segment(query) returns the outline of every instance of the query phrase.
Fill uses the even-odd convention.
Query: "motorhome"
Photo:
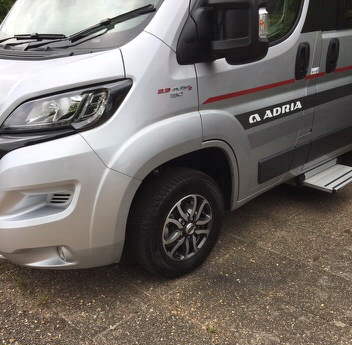
[[[119,262],[127,253],[150,272],[168,277],[176,277],[191,271],[205,261],[217,240],[225,212],[234,211],[257,196],[281,184],[289,182],[333,193],[352,182],[352,169],[347,160],[352,144],[352,0],[93,0],[17,0],[0,27],[0,258],[17,264],[33,268],[56,269],[90,268]]]

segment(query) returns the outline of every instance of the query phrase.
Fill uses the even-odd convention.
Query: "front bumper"
[[[0,162],[0,259],[5,259],[17,264],[37,268],[86,268],[106,265],[119,261],[123,250],[128,212],[135,192],[139,186],[138,181],[107,168],[81,136],[77,134],[71,136],[19,149],[8,153]]]

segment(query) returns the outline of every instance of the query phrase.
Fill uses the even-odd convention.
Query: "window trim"
[[[278,39],[269,42],[269,47],[272,47],[277,45],[285,41],[286,40],[293,34],[297,27],[302,17],[303,10],[304,6],[306,0],[301,0],[301,3],[299,11],[295,22],[291,29],[285,35]]]

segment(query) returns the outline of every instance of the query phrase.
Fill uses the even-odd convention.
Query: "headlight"
[[[29,101],[18,107],[6,120],[0,129],[4,132],[16,132],[39,131],[55,129],[65,129],[70,128],[78,130],[95,125],[109,118],[117,109],[127,94],[133,84],[129,79],[112,84],[68,92]]]

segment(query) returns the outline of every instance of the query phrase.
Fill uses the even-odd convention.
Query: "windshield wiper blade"
[[[62,34],[43,34],[36,33],[32,34],[24,34],[14,35],[14,38],[18,40],[26,40],[30,39],[45,40],[51,40],[62,39],[66,38],[66,35]]]
[[[117,16],[112,18],[106,19],[97,24],[72,35],[51,42],[47,42],[30,44],[25,50],[29,50],[39,48],[50,44],[59,42],[69,40],[72,44],[94,34],[104,29],[106,30],[98,36],[102,35],[111,30],[118,24],[126,21],[146,14],[151,13],[156,11],[156,7],[150,3],[149,5],[141,7],[136,9]],[[56,47],[59,48],[67,48],[73,46],[73,44],[62,47]]]
[[[13,36],[9,37],[6,37],[8,38],[2,39],[0,40],[0,44],[10,40],[13,39],[15,39],[15,37]]]
[[[100,31],[100,30],[105,28],[110,30],[114,28],[118,24],[137,17],[141,16],[145,14],[151,13],[156,11],[156,7],[152,4],[147,5],[114,17],[106,19],[95,25],[81,31],[68,37],[71,42],[73,43],[81,39],[91,35]]]
[[[43,34],[36,33],[32,34],[20,34],[5,38],[5,39],[0,40],[0,44],[13,39],[19,41],[26,40],[24,41],[31,40],[50,40],[65,39],[67,35],[61,34]],[[8,44],[11,45],[15,45],[22,44],[24,43],[18,43],[14,44]]]

